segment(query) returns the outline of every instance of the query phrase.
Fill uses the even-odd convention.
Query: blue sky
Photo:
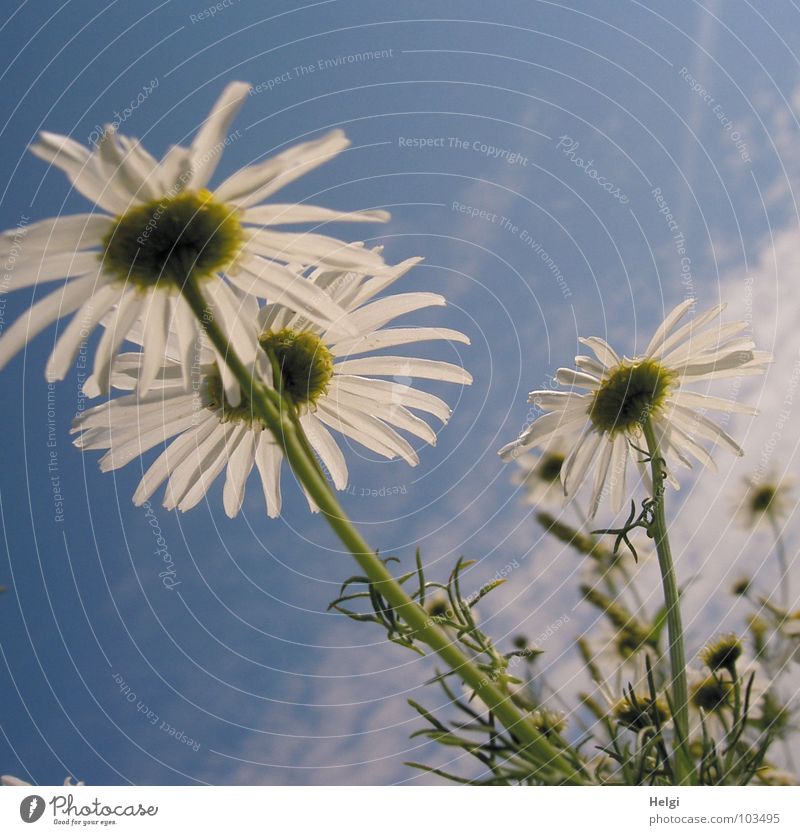
[[[653,2],[410,2],[394,4],[341,0],[305,4],[235,0],[212,15],[204,2],[39,2],[22,3],[2,27],[2,228],[88,208],[83,198],[25,150],[41,128],[88,141],[96,127],[125,113],[121,128],[158,153],[190,136],[226,82],[239,78],[255,85],[216,176],[334,127],[343,127],[354,143],[341,157],[286,189],[281,198],[341,208],[387,207],[394,217],[386,227],[330,227],[333,234],[383,243],[389,261],[424,255],[402,289],[436,289],[451,305],[415,319],[465,330],[473,345],[432,348],[429,355],[462,362],[474,375],[473,387],[428,386],[454,405],[453,417],[415,469],[348,448],[352,485],[342,502],[375,546],[410,563],[419,544],[431,573],[444,578],[461,553],[478,561],[468,580],[475,588],[513,559],[523,566],[481,611],[497,639],[523,632],[535,636],[566,613],[570,623],[548,645],[555,680],[573,688],[571,642],[591,621],[578,602],[576,558],[542,541],[495,451],[526,424],[526,395],[574,357],[578,335],[603,335],[629,354],[641,345],[666,310],[692,292],[705,307],[722,298],[751,322],[762,347],[781,350],[771,375],[740,390],[763,404],[760,420],[734,423],[749,452],[744,462],[724,461],[722,474],[689,482],[676,499],[684,571],[699,576],[689,625],[699,639],[742,617],[718,591],[732,574],[760,567],[769,542],[730,526],[730,493],[763,455],[799,349],[796,325],[798,127],[800,18],[791,3]],[[220,486],[193,512],[182,517],[154,506],[181,585],[164,588],[149,519],[130,503],[141,465],[101,476],[93,453],[82,456],[70,444],[67,427],[79,401],[75,375],[49,391],[41,370],[56,335],[53,328],[3,370],[4,432],[0,470],[2,525],[0,621],[0,771],[42,783],[59,783],[68,772],[89,783],[363,783],[419,780],[401,763],[440,756],[407,737],[418,726],[405,698],[437,703],[437,693],[421,688],[432,667],[386,642],[379,632],[325,612],[354,565],[286,476],[284,516],[268,521],[255,482],[237,521],[224,517]],[[798,431],[789,427],[769,456],[781,472],[793,469]],[[4,297],[3,328],[25,309],[31,298],[23,292]],[[673,213],[686,250],[680,253],[664,212]],[[63,522],[56,519],[53,474],[63,497]]]

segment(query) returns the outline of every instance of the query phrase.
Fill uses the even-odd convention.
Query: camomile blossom
[[[590,652],[595,668],[601,672],[604,681],[609,684],[614,692],[618,692],[629,682],[638,687],[646,684],[647,679],[645,657],[648,653],[653,656],[656,648],[648,640],[649,635],[645,624],[639,618],[632,618],[625,625],[617,626],[603,620],[596,619],[591,622],[591,631],[584,636],[584,645]]]
[[[400,430],[434,445],[437,433],[415,411],[447,421],[451,410],[441,398],[411,386],[412,377],[469,385],[472,377],[457,364],[434,360],[372,352],[435,339],[469,344],[467,337],[455,330],[432,327],[385,327],[397,317],[427,307],[446,303],[442,295],[426,292],[404,293],[375,298],[420,259],[411,259],[377,276],[367,277],[357,273],[315,270],[309,279],[347,312],[346,321],[357,335],[341,338],[282,304],[270,304],[256,313],[260,345],[264,353],[255,370],[267,384],[273,384],[271,367],[263,355],[270,356],[280,374],[280,388],[298,410],[301,426],[335,488],[344,489],[348,481],[348,465],[332,430],[388,459],[401,458],[413,466],[419,462],[417,452]],[[99,464],[104,471],[117,469],[147,450],[171,441],[144,475],[133,497],[137,505],[145,503],[166,480],[165,508],[186,511],[198,504],[217,477],[226,470],[223,497],[225,512],[233,518],[241,509],[247,479],[255,465],[261,481],[269,517],[277,517],[281,508],[280,475],[283,453],[244,395],[236,406],[227,400],[214,357],[207,351],[193,372],[193,393],[184,391],[180,364],[171,358],[157,371],[152,392],[145,396],[135,392],[89,410],[75,420],[76,445],[83,449],[108,449]],[[134,391],[144,367],[142,354],[123,354],[115,363],[112,383],[117,389]]]
[[[258,347],[254,323],[242,317],[242,295],[279,302],[304,310],[309,320],[340,331],[341,309],[317,286],[287,264],[377,272],[384,266],[377,252],[319,234],[282,232],[282,225],[334,221],[386,221],[388,214],[382,211],[343,213],[307,205],[264,203],[279,189],[341,153],[350,143],[339,129],[234,172],[211,191],[208,187],[224,148],[230,143],[229,126],[250,92],[249,84],[236,82],[227,86],[188,147],[172,146],[159,162],[135,140],[119,134],[109,125],[93,150],[66,136],[43,132],[31,149],[36,156],[65,172],[74,189],[96,205],[92,213],[60,216],[3,233],[0,258],[15,253],[8,290],[16,290],[59,280],[58,288],[41,298],[0,337],[0,369],[29,341],[54,321],[75,314],[58,338],[45,370],[49,380],[64,379],[80,346],[101,320],[107,325],[95,355],[94,376],[101,391],[107,392],[110,364],[137,319],[144,323],[144,358],[138,382],[142,394],[148,391],[164,359],[164,346],[170,326],[176,331],[185,370],[195,352],[200,326],[182,294],[191,281],[240,358],[251,363]],[[236,403],[239,387],[223,367],[227,397]]]
[[[693,734],[699,736],[701,732],[701,717],[705,724],[707,732],[718,741],[725,733],[736,705],[735,682],[739,683],[741,690],[740,696],[743,702],[745,691],[749,688],[748,716],[754,722],[760,717],[763,707],[763,699],[770,687],[770,681],[763,666],[753,655],[750,649],[741,638],[732,633],[720,635],[709,641],[700,651],[699,657],[702,667],[689,669],[689,703]]]
[[[738,495],[735,500],[738,507],[738,516],[743,527],[754,528],[767,521],[774,523],[784,518],[788,513],[793,502],[792,495],[794,483],[791,479],[780,479],[773,473],[759,477],[748,478],[745,482],[744,495]]]
[[[690,735],[694,738],[702,738],[703,724],[709,735],[718,742],[724,738],[731,726],[731,722],[736,703],[736,690],[734,682],[738,679],[741,699],[744,700],[745,691],[749,690],[748,716],[755,721],[761,713],[763,699],[770,686],[770,681],[759,663],[750,659],[745,659],[737,665],[735,673],[725,670],[710,672],[690,668],[688,677],[690,720]]]
[[[573,496],[593,471],[589,516],[594,517],[602,498],[608,493],[615,513],[621,509],[626,499],[625,480],[629,462],[632,458],[647,479],[642,449],[647,448],[642,424],[649,419],[667,464],[669,483],[679,486],[672,471],[675,463],[691,468],[693,459],[714,471],[714,461],[703,444],[709,442],[726,447],[739,456],[743,450],[720,425],[705,415],[706,410],[755,414],[751,407],[712,395],[687,390],[686,384],[762,373],[772,357],[756,350],[750,337],[741,335],[748,325],[744,322],[711,325],[725,307],[718,305],[684,324],[680,324],[695,302],[687,300],[676,307],[661,324],[643,354],[629,358],[621,356],[599,336],[580,340],[595,356],[576,356],[577,370],[562,368],[557,371],[557,381],[568,390],[531,391],[529,400],[545,412],[499,453],[506,458],[515,458],[531,447],[546,448],[556,437],[570,450],[560,474],[565,496]]]
[[[568,451],[556,438],[538,455],[527,453],[514,459],[519,468],[512,476],[512,483],[524,488],[524,498],[527,503],[533,506],[559,507],[564,503],[564,493],[561,481],[561,472]]]

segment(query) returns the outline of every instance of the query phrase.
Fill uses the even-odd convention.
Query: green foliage
[[[518,636],[507,651],[501,651],[479,625],[475,607],[505,580],[495,580],[465,596],[465,573],[475,562],[460,557],[445,583],[427,579],[419,550],[415,568],[397,578],[415,601],[464,648],[488,680],[501,687],[537,728],[590,782],[613,785],[669,786],[678,783],[674,764],[675,732],[665,644],[665,606],[648,615],[626,560],[589,535],[544,512],[536,516],[547,532],[587,558],[587,573],[580,589],[584,600],[599,613],[610,635],[605,651],[595,652],[592,637],[582,636],[576,640],[591,685],[570,708],[549,685],[538,663],[543,651]],[[709,643],[699,654],[708,671],[692,689],[690,738],[688,744],[694,783],[701,785],[749,785],[789,779],[772,762],[769,754],[775,741],[792,733],[795,715],[778,699],[774,682],[766,691],[756,686],[757,672],[742,665],[743,639],[726,634]],[[474,785],[531,785],[559,783],[559,776],[533,763],[513,732],[503,727],[475,693],[462,688],[455,670],[438,671],[426,684],[441,688],[449,708],[434,712],[416,700],[408,702],[425,723],[411,737],[427,739],[443,747],[459,749],[478,765],[476,777],[460,774],[429,764],[409,761],[408,765],[455,783]],[[331,608],[355,620],[380,625],[392,642],[424,655],[415,630],[402,620],[366,576],[353,576],[346,581]],[[761,597],[752,596],[764,621],[750,642],[761,651],[760,661],[787,664],[786,652],[798,642],[783,635],[781,646],[775,644],[791,616]],[[726,698],[703,705],[696,688],[710,680]],[[644,528],[651,509],[646,503],[637,525]],[[397,558],[387,557],[384,564],[398,564]]]

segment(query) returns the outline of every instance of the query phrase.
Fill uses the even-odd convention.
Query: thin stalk
[[[411,599],[345,514],[319,468],[315,458],[307,450],[307,442],[298,423],[292,422],[283,399],[276,391],[267,388],[252,376],[252,372],[231,350],[226,338],[213,319],[208,317],[206,303],[196,285],[188,280],[182,288],[182,295],[202,325],[215,348],[235,375],[255,412],[259,415],[280,445],[293,471],[341,541],[354,557],[375,588],[415,632],[467,685],[473,689],[503,724],[523,745],[522,753],[542,772],[554,771],[562,775],[564,783],[579,785],[587,783],[586,777],[537,731],[526,716],[521,713],[509,696],[497,687],[486,672],[480,670],[432,620],[426,611]]]
[[[726,731],[726,748],[724,752],[724,783],[729,783],[728,778],[737,764],[734,761],[737,753],[736,746],[744,730],[743,726],[746,717],[742,716],[742,704],[741,679],[734,666],[729,670],[734,688],[734,700],[732,726],[730,731]]]
[[[660,453],[658,441],[649,416],[642,424],[650,458],[653,493],[653,518],[648,530],[656,545],[667,616],[675,745],[675,771],[678,785],[692,782],[692,765],[688,750],[688,692],[683,632],[678,585],[668,536],[664,505],[665,479],[664,461]]]
[[[781,528],[780,521],[775,513],[767,510],[766,515],[767,515],[775,537],[775,551],[779,567],[780,574],[779,585],[780,595],[779,599],[781,608],[785,611],[788,611],[791,598],[789,585],[790,579],[789,569],[785,545]]]

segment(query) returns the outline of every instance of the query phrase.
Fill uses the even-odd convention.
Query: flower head
[[[426,599],[424,608],[428,614],[434,621],[440,622],[454,618],[453,605],[446,593],[442,591],[439,591]]]
[[[713,672],[728,670],[733,675],[735,670],[736,662],[741,658],[744,648],[741,639],[733,633],[719,637],[705,646],[701,651],[700,656],[705,665]]]
[[[745,527],[753,528],[765,521],[770,520],[774,522],[785,516],[792,501],[791,495],[793,487],[793,481],[786,479],[780,479],[775,475],[771,474],[763,477],[746,479],[744,497],[736,497],[740,508],[740,517]]]
[[[556,440],[569,450],[559,474],[566,496],[574,495],[595,468],[589,512],[593,518],[604,495],[609,492],[613,510],[620,511],[626,498],[625,487],[626,470],[632,458],[646,479],[641,449],[646,445],[642,427],[649,420],[658,439],[660,451],[667,461],[669,482],[677,486],[672,470],[675,463],[691,467],[691,458],[714,470],[714,463],[703,442],[716,442],[741,455],[741,448],[719,425],[704,415],[705,410],[754,414],[755,409],[729,400],[685,389],[687,383],[763,372],[771,357],[755,350],[751,338],[740,336],[747,323],[738,322],[710,327],[724,307],[718,306],[680,325],[694,302],[690,299],[677,306],[659,327],[643,354],[630,358],[619,356],[604,340],[597,337],[580,340],[595,356],[576,356],[577,370],[559,368],[556,379],[569,390],[532,391],[528,400],[545,411],[516,440],[499,450],[502,457],[515,458],[530,447],[546,448]]]
[[[412,259],[374,278],[357,273],[315,270],[308,279],[344,309],[347,322],[356,335],[342,337],[286,305],[273,303],[254,313],[260,348],[253,372],[267,384],[277,387],[292,401],[308,440],[337,489],[345,489],[348,479],[347,463],[331,429],[389,459],[400,457],[413,466],[419,461],[415,448],[399,430],[435,445],[436,433],[415,411],[447,421],[451,410],[439,397],[408,385],[412,377],[469,384],[472,377],[460,367],[451,363],[408,356],[374,355],[374,350],[432,340],[469,343],[464,334],[445,328],[384,327],[397,317],[428,306],[445,304],[443,297],[432,293],[406,293],[375,298],[377,294],[405,274],[420,259]],[[199,503],[215,479],[226,469],[223,497],[226,514],[235,517],[242,505],[246,481],[255,465],[263,486],[269,516],[278,516],[281,508],[280,475],[283,453],[243,392],[238,402],[230,402],[215,356],[205,348],[192,374],[193,393],[184,389],[180,364],[169,357],[156,373],[154,389],[147,397],[135,392],[95,407],[77,418],[72,431],[80,434],[74,443],[82,449],[108,449],[99,464],[104,471],[121,467],[143,452],[176,436],[147,471],[134,495],[135,504],[142,504],[167,480],[165,507],[187,510]],[[146,361],[141,354],[123,354],[115,363],[112,383],[118,390],[135,390]],[[402,381],[379,378],[397,376]]]
[[[733,707],[734,683],[729,679],[711,675],[694,681],[691,687],[690,698],[691,705],[705,713],[713,713]]]
[[[665,700],[660,697],[653,698],[649,693],[631,693],[616,703],[613,708],[613,715],[622,725],[637,732],[649,727],[659,727],[665,724],[669,719],[670,715],[668,706]]]
[[[529,714],[531,722],[538,732],[548,738],[562,734],[566,729],[567,725],[567,721],[563,712],[557,711],[544,707],[540,707]]]
[[[522,486],[525,491],[525,500],[530,504],[536,506],[542,505],[557,506],[563,504],[564,494],[561,482],[561,471],[568,451],[556,440],[537,456],[527,454],[519,456],[515,461],[519,468],[512,476],[513,483]]]
[[[0,339],[0,367],[49,324],[74,313],[74,317],[59,336],[46,368],[48,379],[64,379],[81,344],[101,321],[107,326],[94,357],[94,379],[99,392],[108,392],[109,370],[122,342],[136,330],[143,336],[144,360],[137,384],[141,393],[148,392],[162,364],[168,331],[176,332],[186,387],[201,328],[182,294],[188,283],[196,287],[213,317],[242,361],[252,362],[257,352],[257,335],[248,300],[267,299],[303,309],[308,320],[346,336],[356,332],[342,321],[342,309],[302,272],[317,266],[375,273],[385,266],[379,252],[318,234],[279,231],[284,224],[387,220],[384,211],[341,213],[312,206],[262,203],[282,187],[339,154],[350,144],[340,130],[294,147],[234,173],[212,190],[207,187],[227,143],[230,124],[249,94],[249,85],[237,82],[227,86],[188,148],[173,146],[159,162],[136,141],[107,128],[92,150],[67,137],[43,132],[31,151],[48,163],[65,171],[74,188],[97,206],[93,213],[52,218],[2,235],[0,253],[15,246],[22,251],[10,273],[12,290],[64,279],[64,284],[37,302]],[[222,370],[227,399],[237,404],[240,392],[232,374]]]
[[[745,653],[737,661],[736,666],[720,667],[710,672],[693,669],[689,671],[689,703],[692,734],[700,736],[701,732],[701,718],[712,737],[719,739],[727,733],[726,727],[730,727],[730,719],[736,705],[738,683],[740,700],[742,704],[748,694],[748,718],[755,722],[763,711],[763,700],[770,687],[770,681],[763,668],[749,653]]]

